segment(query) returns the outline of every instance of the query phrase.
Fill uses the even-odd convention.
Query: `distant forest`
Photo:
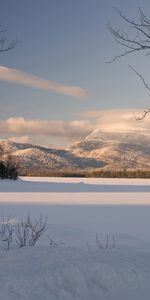
[[[75,177],[94,178],[150,178],[150,169],[148,170],[125,170],[127,169],[121,170],[90,170],[70,170],[64,169],[66,170],[61,170],[57,171],[53,170],[46,170],[48,171],[42,170],[34,170],[32,171],[28,170],[28,171],[25,175],[22,171],[21,173],[23,173],[21,175],[33,176],[36,177],[36,176],[43,177]]]

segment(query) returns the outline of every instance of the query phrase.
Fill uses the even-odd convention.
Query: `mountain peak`
[[[122,131],[103,131],[100,129],[96,129],[89,134],[89,135],[79,142],[71,146],[71,149],[74,154],[82,157],[82,156],[90,158],[95,158],[104,162],[105,164],[105,168],[117,169],[122,168],[137,168],[144,169],[150,166],[150,133],[146,131],[137,131],[133,130],[121,132]]]

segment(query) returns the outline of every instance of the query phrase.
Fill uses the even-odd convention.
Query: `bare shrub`
[[[97,245],[99,249],[104,249],[104,245],[99,236],[98,235],[97,231],[96,234],[96,245]]]
[[[45,231],[46,230],[47,222],[47,218],[43,218],[43,216],[40,216],[40,218],[33,221],[31,219],[30,215],[27,215],[27,217],[21,219],[21,222],[17,223],[15,227],[15,236],[16,236],[15,240],[17,244],[20,248],[27,246],[35,246],[36,242],[38,241]]]
[[[54,242],[56,241],[54,240],[49,236],[47,234],[47,237],[49,241],[49,246],[52,247],[58,246],[58,243]]]
[[[4,216],[3,215],[2,219],[0,231],[0,237],[1,241],[2,241],[7,243],[7,250],[11,249],[10,248],[10,243],[12,242],[14,229],[14,225],[12,224],[10,216],[5,220]]]
[[[29,246],[35,246],[36,243],[46,230],[47,222],[47,217],[44,219],[42,215],[39,219],[40,220],[35,220],[34,222],[30,222],[30,229],[31,233],[29,242]]]
[[[30,221],[31,223],[30,217],[28,214],[27,216],[28,217],[22,218],[20,222],[16,224],[15,229],[15,240],[17,244],[20,248],[24,247],[28,245],[28,241],[30,229]]]
[[[61,242],[57,242],[54,240],[48,235],[47,236],[47,237],[49,241],[49,246],[52,247],[66,247],[65,243]]]
[[[96,231],[96,240],[95,240],[97,247],[101,250],[106,249],[104,250],[111,249],[115,249],[116,247],[115,240],[115,236],[113,233],[111,236],[107,233],[106,237],[106,241],[104,242],[103,243],[102,238],[101,239],[97,232]]]

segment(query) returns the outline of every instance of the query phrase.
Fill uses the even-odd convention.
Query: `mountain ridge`
[[[48,171],[64,169],[80,169],[103,167],[104,163],[98,160],[91,158],[78,157],[74,154],[68,150],[62,149],[57,149],[47,148],[40,146],[30,144],[16,143],[9,140],[0,141],[0,147],[3,153],[2,160],[6,159],[8,154],[11,154],[16,162],[19,166],[18,168],[20,173],[26,174],[28,170],[32,171],[37,170],[44,171]]]
[[[118,132],[108,131],[104,131],[97,129],[90,134],[81,141],[76,143],[69,148],[74,154],[82,157],[83,155],[89,158],[93,158],[100,159],[105,163],[105,169],[112,169],[116,168],[118,169],[127,168],[131,169],[144,168],[150,167],[150,134],[145,131],[138,132],[133,130],[133,131]]]
[[[41,146],[29,144],[18,143],[8,140],[0,140],[0,148],[3,149],[3,159],[5,159],[6,155],[10,153],[19,164],[19,169],[25,173],[29,170],[58,171],[65,169],[73,170],[78,169],[78,170],[93,169],[115,170],[124,169],[146,169],[150,168],[150,133],[142,131],[138,132],[134,131],[119,132],[107,131],[103,131],[99,129],[96,129],[80,141],[76,142],[69,147],[69,149],[60,149],[46,148]]]

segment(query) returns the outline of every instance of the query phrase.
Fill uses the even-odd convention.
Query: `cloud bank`
[[[112,131],[116,132],[131,131],[139,132],[146,131],[149,133],[150,125],[150,115],[145,119],[141,121],[136,121],[133,114],[131,110],[118,110],[116,109],[114,110],[86,111],[79,114],[75,120],[70,121],[54,120],[39,120],[25,119],[21,117],[15,117],[4,120],[0,120],[0,136],[4,138],[8,138],[14,141],[19,142],[30,143],[34,143],[46,146],[53,144],[57,147],[57,146],[62,147],[66,146],[85,137],[95,129],[100,129],[104,131]],[[142,114],[142,110],[137,110],[133,109],[133,112],[138,116]]]
[[[136,121],[135,116],[140,116],[144,113],[142,109],[109,109],[107,110],[87,111],[80,113],[79,116],[80,118],[89,120],[89,122],[94,121],[96,128],[99,128],[105,131],[118,131],[118,132],[134,130],[135,131],[148,131],[150,128],[150,114],[144,119],[141,121]]]
[[[0,134],[14,134],[14,133],[25,136],[24,137],[24,138],[29,135],[37,135],[65,137],[81,137],[86,134],[88,134],[92,129],[93,131],[94,127],[88,120],[74,120],[69,122],[65,121],[61,121],[53,120],[52,121],[46,120],[35,120],[25,119],[21,117],[17,118],[10,118],[6,120],[1,120],[0,123]]]
[[[73,86],[69,86],[61,84],[60,83],[44,79],[21,71],[16,69],[9,68],[2,66],[0,66],[0,80],[5,81],[12,82],[16,84],[27,86],[31,87],[45,90],[70,96],[74,97],[83,98],[89,96],[89,92],[79,87]]]

